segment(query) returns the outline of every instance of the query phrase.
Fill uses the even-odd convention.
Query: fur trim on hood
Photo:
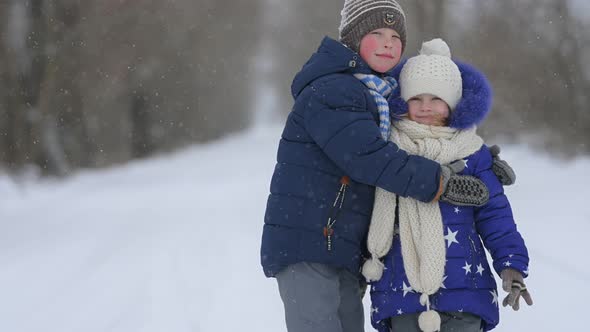
[[[477,125],[483,121],[491,109],[493,96],[491,86],[484,74],[474,67],[468,64],[453,60],[458,67],[461,73],[463,84],[462,97],[456,107],[450,114],[448,126],[457,129],[466,129]],[[401,89],[396,89],[389,99],[390,110],[393,118],[395,118],[408,113],[408,105],[400,96]],[[407,60],[403,60],[391,73],[398,82],[400,73]]]

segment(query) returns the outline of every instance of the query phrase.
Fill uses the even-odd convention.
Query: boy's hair
[[[407,60],[401,71],[399,81],[401,89],[401,97],[406,101],[420,94],[429,94],[437,96],[446,102],[451,110],[454,110],[462,96],[462,78],[461,73],[458,67],[451,58],[451,53],[447,44],[441,39],[437,38],[422,44],[420,54]]]
[[[358,54],[361,40],[367,33],[380,28],[390,28],[396,31],[400,36],[402,44],[402,53],[406,44],[406,24],[405,13],[399,4],[394,0],[345,0],[344,7],[341,12],[341,21],[339,29],[339,40]]]

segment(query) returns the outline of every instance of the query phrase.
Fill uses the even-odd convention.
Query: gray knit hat
[[[339,38],[341,42],[356,52],[359,52],[360,44],[361,39],[367,34],[375,29],[384,28],[390,28],[395,30],[400,36],[402,44],[402,53],[406,44],[406,38],[405,13],[399,4],[394,0],[345,0],[344,7],[341,13],[341,22],[339,30]]]

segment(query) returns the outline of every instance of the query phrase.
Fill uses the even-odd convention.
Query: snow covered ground
[[[259,245],[269,181],[272,172],[280,128],[260,128],[209,144],[112,169],[80,173],[64,182],[51,181],[15,183],[5,176],[0,176],[0,332],[92,332],[96,331],[149,332],[285,331],[282,307],[274,280],[264,278],[259,263]],[[590,220],[589,188],[590,182],[590,159],[560,162],[518,146],[504,146],[502,156],[511,162],[518,174],[517,186],[507,188],[521,232],[527,242],[532,260],[528,282],[536,305],[515,312],[501,308],[501,323],[497,331],[557,331],[580,330],[590,292],[589,242]]]

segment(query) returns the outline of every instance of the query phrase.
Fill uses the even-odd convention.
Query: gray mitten
[[[511,185],[515,183],[516,176],[514,171],[505,160],[500,159],[499,155],[500,151],[500,147],[496,145],[490,146],[490,151],[492,155],[493,159],[493,164],[492,169],[495,174],[498,178],[502,184],[502,185],[507,186]]]
[[[503,286],[504,291],[509,293],[503,300],[503,306],[505,307],[508,305],[512,307],[514,311],[519,311],[519,300],[521,296],[530,307],[533,303],[531,296],[524,282],[522,274],[518,271],[511,268],[507,268],[501,271],[501,275]]]
[[[488,202],[489,198],[489,191],[486,185],[479,179],[475,177],[466,175],[455,175],[464,169],[465,164],[461,159],[448,165],[441,166],[442,172],[443,193],[439,200],[455,205],[464,206],[482,206]]]

